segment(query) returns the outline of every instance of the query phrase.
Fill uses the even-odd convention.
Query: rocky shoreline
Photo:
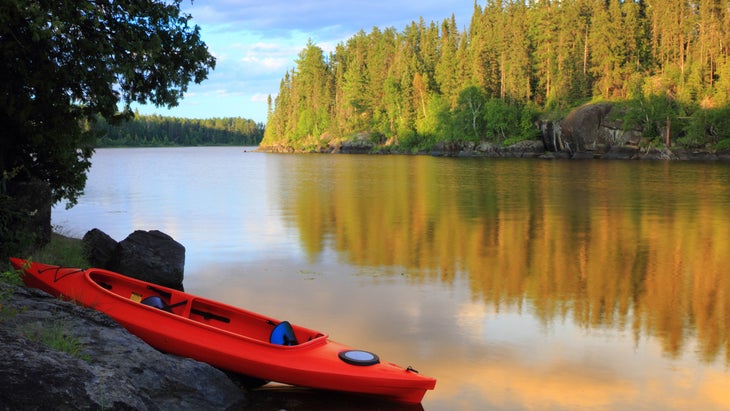
[[[41,290],[0,282],[0,345],[6,353],[0,367],[0,410],[159,410],[172,409],[235,410],[246,409],[250,403],[246,389],[247,378],[227,373],[205,363],[160,352],[129,332],[104,313],[56,298]],[[185,248],[169,236],[159,231],[136,231],[118,243],[96,228],[88,232],[76,247],[85,254],[93,266],[108,268],[114,267],[119,272],[154,283],[182,287]]]
[[[503,147],[488,143],[468,143],[439,144],[432,150],[413,153],[406,153],[394,152],[384,148],[380,148],[366,141],[348,141],[321,147],[315,151],[299,150],[289,146],[261,146],[256,151],[272,153],[305,153],[338,154],[404,154],[427,155],[439,157],[510,158],[561,159],[584,160],[588,159],[603,160],[644,160],[711,161],[730,162],[730,150],[718,152],[705,149],[697,149],[653,147],[624,146],[598,147],[594,150],[589,150],[577,152],[557,151],[546,151],[543,141],[532,140],[520,142],[511,146]]]
[[[179,409],[218,410],[243,409],[248,403],[245,392],[222,371],[202,362],[161,353],[127,331],[103,313],[55,298],[40,290],[0,283],[0,292],[7,297],[2,300],[0,311],[0,343],[5,353],[0,369],[0,410],[39,410],[43,409],[66,410],[156,410]],[[78,353],[74,355],[52,349],[38,341],[50,332],[52,339],[74,341]]]

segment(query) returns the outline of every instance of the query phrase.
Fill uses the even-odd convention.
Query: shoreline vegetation
[[[299,149],[289,146],[280,145],[270,146],[259,146],[255,151],[270,153],[315,153],[338,154],[371,154],[426,155],[440,157],[479,158],[527,158],[551,160],[558,159],[595,160],[646,160],[709,161],[730,162],[730,149],[720,150],[710,147],[696,149],[683,147],[646,146],[642,147],[636,146],[609,147],[599,151],[587,151],[574,153],[546,151],[542,142],[532,140],[519,142],[509,146],[497,146],[489,143],[473,144],[439,144],[430,149],[411,150],[401,151],[394,147],[378,146],[356,141],[350,141],[331,143],[314,148]]]
[[[179,146],[257,146],[263,138],[264,125],[253,120],[239,117],[233,117],[202,119],[193,119],[152,115],[141,115],[136,112],[133,118],[118,125],[110,125],[107,121],[100,117],[88,127],[97,137],[95,147],[100,148],[123,147],[156,147]]]
[[[500,148],[540,139],[540,122],[558,123],[576,109],[587,104],[609,103],[617,107],[612,118],[621,131],[634,131],[642,137],[634,144],[648,150],[722,151],[730,147],[730,10],[718,3],[695,0],[680,3],[670,0],[625,2],[612,0],[603,2],[513,2],[487,1],[484,7],[476,4],[469,26],[460,30],[453,15],[439,22],[414,21],[401,31],[391,27],[361,31],[326,53],[310,40],[295,62],[295,67],[284,74],[277,97],[269,99],[269,114],[261,146],[289,152],[327,152],[348,142],[370,142],[377,152],[428,153],[445,147],[490,144]]]

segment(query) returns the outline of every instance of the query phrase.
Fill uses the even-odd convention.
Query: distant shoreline
[[[486,143],[480,144],[442,146],[428,151],[407,152],[395,150],[391,147],[380,147],[372,145],[362,144],[352,145],[347,142],[332,146],[327,146],[306,150],[283,145],[271,146],[259,146],[255,151],[270,153],[309,153],[332,154],[367,154],[380,155],[387,154],[410,155],[426,155],[438,157],[469,158],[531,158],[552,160],[556,159],[577,160],[636,160],[730,162],[730,149],[716,152],[708,150],[694,150],[683,148],[650,147],[644,148],[632,146],[624,146],[607,148],[603,150],[571,152],[562,151],[554,152],[545,150],[543,141],[535,140],[521,142],[507,147],[502,147]]]

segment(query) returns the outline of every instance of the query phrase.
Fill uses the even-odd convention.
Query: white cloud
[[[226,116],[239,116],[265,123],[267,110],[266,101],[268,95],[275,96],[286,71],[294,67],[297,56],[310,39],[327,53],[334,51],[337,44],[345,41],[361,29],[368,32],[374,27],[394,27],[399,31],[412,21],[417,21],[421,15],[425,21],[441,21],[455,12],[460,26],[468,22],[473,11],[474,0],[460,0],[456,2],[425,0],[418,2],[398,0],[378,0],[367,2],[357,2],[342,0],[301,0],[294,2],[287,0],[269,0],[265,2],[249,0],[197,0],[180,4],[183,12],[193,15],[193,22],[201,27],[201,34],[210,51],[217,59],[216,68],[201,85],[190,85],[189,91],[179,106],[171,110],[148,107],[140,108],[140,112],[174,116],[204,118]]]
[[[286,58],[281,57],[277,58],[271,57],[265,58],[261,58],[253,56],[247,56],[241,59],[241,61],[247,64],[251,64],[256,65],[261,69],[265,69],[266,71],[275,70],[282,72],[287,69],[289,64],[291,64],[291,60]]]
[[[269,0],[265,2],[244,0],[196,0],[188,10],[197,21],[215,24],[227,24],[254,31],[283,31],[292,30],[315,31],[325,27],[338,27],[346,31],[356,31],[361,28],[368,30],[374,26],[402,28],[411,21],[417,21],[422,15],[427,22],[440,21],[454,13],[461,20],[468,21],[474,6],[474,0],[461,0],[454,2],[445,2],[438,0],[422,0],[417,2],[400,0],[372,0],[367,2],[339,0],[302,0],[294,2],[290,0]]]

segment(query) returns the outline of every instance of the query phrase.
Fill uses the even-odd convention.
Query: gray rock
[[[170,236],[157,230],[145,231],[137,230],[119,243],[116,248],[112,257],[105,268],[135,278],[176,289],[183,290],[185,255],[185,248]]]
[[[98,228],[94,228],[86,233],[82,239],[85,254],[91,266],[102,268],[106,268],[110,260],[111,260],[118,245],[118,242]]]
[[[361,135],[358,135],[356,139],[352,140],[345,141],[333,148],[332,153],[354,154],[367,154],[372,152],[375,147],[375,143],[370,140],[370,135],[367,133],[361,133]]]
[[[0,343],[5,354],[0,364],[0,409],[5,410],[87,410],[94,409],[117,410],[155,410],[178,409],[221,410],[240,408],[247,403],[244,394],[223,372],[207,364],[162,353],[154,349],[124,329],[103,313],[54,298],[39,290],[0,284],[0,293],[7,295],[9,289],[14,293],[0,302]],[[78,348],[77,356],[54,350],[39,342],[43,333],[76,341]]]
[[[503,148],[502,151],[503,155],[510,157],[527,158],[537,158],[545,153],[545,146],[542,141],[532,140],[525,140]]]
[[[499,146],[493,143],[487,142],[458,141],[444,142],[440,142],[435,145],[429,154],[433,156],[468,157],[499,157],[520,158],[524,157],[535,158],[539,157],[545,154],[545,146],[542,141],[534,140],[525,140],[506,147]]]
[[[546,148],[551,151],[560,151],[574,153],[588,152],[595,153],[600,158],[602,154],[609,152],[613,147],[632,146],[637,146],[642,137],[641,130],[625,129],[619,115],[615,115],[615,106],[610,103],[586,104],[574,110],[560,121],[545,121],[540,124],[542,138]],[[621,152],[613,152],[610,157],[613,158]],[[578,156],[578,158],[585,158],[585,156]]]
[[[617,146],[619,147],[613,147],[601,157],[604,159],[634,159],[638,157],[640,153],[639,147]]]

